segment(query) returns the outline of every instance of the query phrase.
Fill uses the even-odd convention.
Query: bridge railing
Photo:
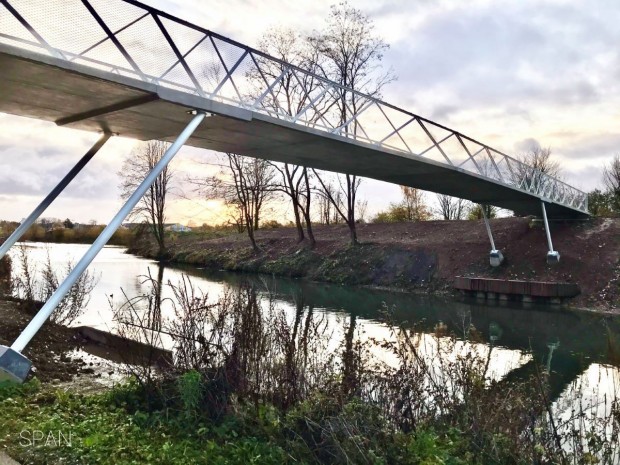
[[[133,0],[0,0],[0,41],[65,60],[226,103],[376,147],[390,149],[437,162],[499,182],[580,211],[587,212],[587,194],[504,153],[437,123],[331,81],[318,68],[309,64],[313,72],[305,70]]]

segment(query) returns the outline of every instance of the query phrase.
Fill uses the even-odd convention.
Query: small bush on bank
[[[12,274],[11,276],[12,268],[12,263],[10,257],[4,256],[0,261],[0,293],[10,294],[11,288],[11,282]]]
[[[70,260],[66,262],[62,274],[55,271],[48,251],[45,261],[40,269],[31,259],[28,248],[24,244],[18,245],[19,274],[12,276],[9,287],[14,293],[16,297],[23,300],[31,311],[36,311],[41,303],[48,300],[74,268],[74,263]],[[90,295],[98,281],[88,269],[81,275],[52,312],[50,319],[53,323],[61,325],[69,325],[83,314],[90,300]]]

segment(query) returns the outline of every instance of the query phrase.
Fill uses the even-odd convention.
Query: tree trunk
[[[258,252],[260,250],[258,246],[257,245],[255,238],[253,225],[250,223],[248,223],[247,228],[247,233],[254,251]]]
[[[305,211],[304,212],[304,216],[306,224],[306,228],[310,244],[310,247],[313,248],[316,246],[316,240],[314,235],[310,218],[309,212]]]
[[[358,245],[357,233],[356,228],[356,224],[353,220],[353,222],[347,222],[350,232],[351,245]]]
[[[306,225],[309,241],[310,239],[310,247],[314,248],[316,244],[316,241],[313,233],[310,215],[311,205],[311,192],[310,185],[307,168],[305,166],[302,173],[305,184],[305,189],[306,191],[305,196],[306,198],[305,205],[302,209]]]
[[[258,230],[259,228],[259,214],[258,209],[256,209],[254,215],[253,224],[252,226],[253,230]]]
[[[304,239],[304,232],[299,210],[301,208],[293,198],[292,204],[293,202],[293,208],[296,228],[297,230],[297,242],[299,243],[303,241]]]

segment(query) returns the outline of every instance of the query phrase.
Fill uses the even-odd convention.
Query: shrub
[[[4,256],[0,261],[0,291],[10,295],[12,288],[12,277],[11,273],[12,269],[12,263],[10,257]]]

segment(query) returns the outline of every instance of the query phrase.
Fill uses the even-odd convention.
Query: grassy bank
[[[461,455],[463,444],[456,431],[448,435],[438,434],[430,430],[409,434],[391,431],[387,423],[372,406],[353,400],[344,406],[323,397],[313,399],[284,414],[270,406],[262,405],[257,413],[249,408],[241,408],[216,421],[198,417],[191,404],[191,392],[179,392],[187,403],[177,410],[143,411],[139,400],[144,394],[136,384],[123,385],[103,394],[87,395],[72,394],[43,387],[33,380],[22,388],[0,388],[0,445],[23,464],[95,464],[225,464],[229,465],[338,463],[461,464],[470,463]],[[319,452],[303,438],[330,426],[331,421],[353,428],[347,431],[336,431],[331,441],[327,434]],[[317,461],[317,455],[333,458]]]
[[[582,293],[572,304],[578,307],[608,309],[617,308],[620,297],[618,286],[620,255],[620,219],[596,219],[589,222],[558,223],[552,224],[554,246],[562,255],[561,262],[553,267],[546,264],[546,238],[542,225],[525,218],[505,218],[492,221],[495,241],[506,257],[505,265],[493,269],[488,264],[489,243],[484,224],[479,221],[432,221],[409,223],[359,225],[360,246],[349,246],[346,225],[316,226],[315,231],[318,243],[312,250],[304,243],[296,243],[294,228],[260,229],[256,234],[260,251],[255,253],[244,235],[230,233],[221,237],[196,233],[170,235],[168,243],[170,261],[224,270],[265,273],[341,284],[378,286],[410,291],[419,290],[430,292],[450,290],[454,276],[474,276],[498,278],[569,282],[579,283]],[[132,243],[129,251],[154,259],[157,248],[144,234]]]
[[[20,241],[39,242],[62,243],[92,244],[106,226],[104,225],[85,225],[70,228],[58,226],[51,229],[47,229],[37,223],[28,229],[21,238]],[[115,232],[109,242],[110,245],[129,246],[133,232],[127,228],[122,228]],[[17,223],[8,223],[4,222],[4,226],[0,228],[0,242],[11,234],[18,225]]]

